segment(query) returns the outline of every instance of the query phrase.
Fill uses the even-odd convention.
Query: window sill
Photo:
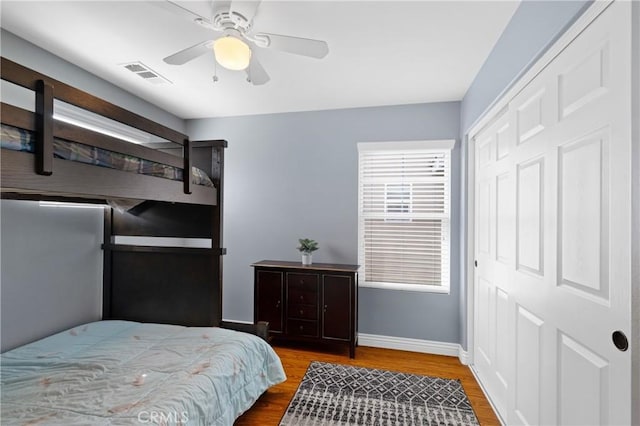
[[[439,286],[434,286],[414,284],[385,283],[383,282],[360,282],[358,287],[367,288],[375,288],[380,289],[401,291],[416,292],[427,293],[450,294],[450,290],[449,287]]]

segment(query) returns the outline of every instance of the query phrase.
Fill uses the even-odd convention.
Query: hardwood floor
[[[288,380],[281,384],[273,387],[263,394],[253,407],[239,418],[235,423],[236,426],[277,426],[305,373],[310,361],[323,361],[372,368],[435,376],[460,380],[470,400],[476,415],[481,425],[500,425],[497,418],[468,367],[462,365],[456,357],[441,356],[410,352],[366,347],[357,347],[355,359],[350,359],[346,348],[319,347],[288,346],[279,343],[273,347],[281,358]]]

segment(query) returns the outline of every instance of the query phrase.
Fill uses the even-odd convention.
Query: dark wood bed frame
[[[267,324],[243,324],[222,322],[222,257],[226,252],[222,245],[222,206],[225,140],[190,141],[188,136],[2,57],[0,72],[2,79],[35,91],[35,113],[2,102],[0,111],[2,123],[35,132],[36,138],[36,153],[27,153],[3,149],[1,157],[1,178],[2,198],[96,202],[112,199],[145,200],[127,212],[105,207],[104,234],[103,319],[115,319],[196,326],[223,326],[253,333],[267,338]],[[183,182],[53,158],[53,138],[59,138],[137,157],[183,169]],[[52,119],[54,98],[170,141],[156,149],[127,142]],[[114,236],[201,238],[211,239],[211,248],[188,248],[114,244]],[[192,166],[199,167],[207,173],[214,183],[214,188],[192,184]]]

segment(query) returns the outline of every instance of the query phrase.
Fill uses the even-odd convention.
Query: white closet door
[[[493,120],[492,124],[476,137],[476,187],[475,191],[476,207],[476,255],[477,267],[475,277],[475,355],[474,367],[484,385],[492,395],[492,399],[501,416],[505,417],[508,397],[508,380],[510,368],[512,342],[508,338],[513,334],[513,316],[509,306],[513,283],[515,212],[515,188],[510,155],[513,138],[513,129],[509,122],[507,112],[504,112]]]
[[[631,233],[631,61],[631,4],[617,1],[607,8],[507,105],[506,111],[474,138],[476,145],[476,225],[475,330],[474,367],[502,417],[510,424],[553,425],[631,424],[631,352],[618,350],[612,338],[616,330],[630,338]],[[625,339],[616,333],[618,343]]]

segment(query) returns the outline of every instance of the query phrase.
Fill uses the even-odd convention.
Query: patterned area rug
[[[479,425],[468,399],[459,381],[433,377],[319,362],[314,361],[310,365],[286,411],[279,426],[360,425]]]

